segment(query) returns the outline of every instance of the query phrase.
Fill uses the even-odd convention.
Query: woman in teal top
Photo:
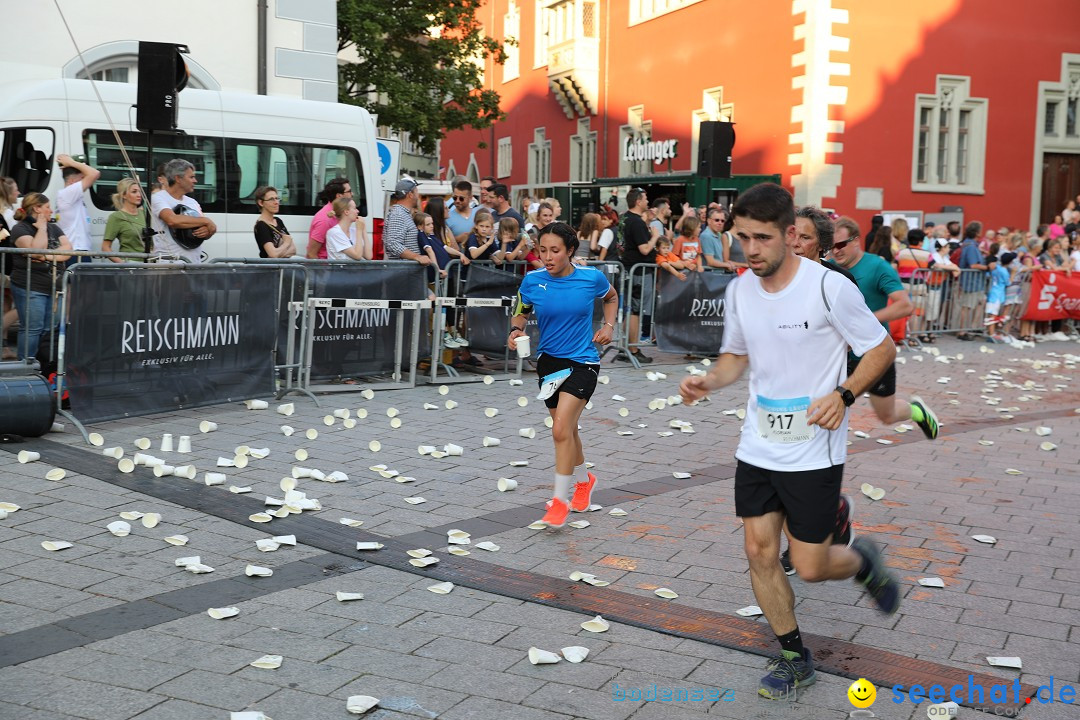
[[[596,386],[600,358],[594,344],[606,345],[611,342],[618,302],[617,293],[601,271],[593,267],[575,265],[571,262],[580,242],[575,231],[566,223],[552,223],[541,230],[537,250],[544,267],[527,273],[520,284],[518,304],[507,346],[515,350],[518,338],[525,336],[526,315],[535,311],[540,334],[536,369],[543,398],[553,420],[552,432],[555,448],[555,485],[553,497],[541,522],[555,529],[564,526],[570,509],[583,513],[589,508],[597,477],[586,469],[582,445],[577,429],[579,419]],[[603,300],[604,322],[594,333],[592,322],[594,302],[598,298]],[[578,478],[571,499],[570,488],[576,474]]]

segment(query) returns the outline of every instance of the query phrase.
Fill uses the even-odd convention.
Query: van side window
[[[54,164],[55,137],[52,129],[43,127],[29,127],[25,128],[6,128],[0,131],[0,176],[13,177],[23,195],[29,192],[43,192],[47,189]]]
[[[220,137],[155,133],[151,172],[146,172],[147,133],[120,131],[119,136],[144,188],[148,177],[154,174],[158,165],[174,158],[182,158],[191,162],[196,168],[196,187],[192,194],[206,213],[225,212],[224,173],[224,146]],[[98,209],[112,211],[111,196],[116,190],[117,181],[130,174],[112,131],[103,129],[88,129],[82,134],[88,164],[100,170],[101,176],[91,189],[91,198]],[[156,177],[150,177],[151,181],[156,182]]]
[[[362,214],[367,215],[367,200],[365,196],[361,161],[355,148],[331,147],[287,142],[227,138],[225,174],[228,212],[257,214],[259,210],[253,196],[256,188],[265,185],[277,187],[281,198],[280,214],[313,215],[319,208],[317,196],[328,181],[339,176],[347,178],[352,186],[354,199]]]

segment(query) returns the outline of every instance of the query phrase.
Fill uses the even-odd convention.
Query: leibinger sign
[[[636,140],[632,137],[626,137],[623,142],[622,155],[624,161],[632,161],[651,160],[656,165],[661,165],[664,160],[674,159],[677,155],[678,140],[655,141],[647,140]]]

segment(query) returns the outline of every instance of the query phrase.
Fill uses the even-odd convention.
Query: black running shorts
[[[832,535],[835,528],[844,465],[835,465],[824,469],[790,472],[767,470],[738,460],[735,477],[735,496],[736,512],[739,517],[758,517],[770,512],[780,511],[786,515],[789,531],[794,538],[802,542],[817,544],[822,543]]]
[[[557,407],[560,393],[566,392],[576,397],[587,401],[591,398],[597,383],[599,364],[585,364],[562,358],[554,357],[547,354],[542,354],[537,359],[536,368],[538,379],[538,386],[542,384],[543,378],[551,374],[567,368],[572,370],[571,375],[563,382],[552,396],[544,401],[548,408],[553,409]]]
[[[893,397],[896,393],[896,367],[894,362],[885,372],[870,388],[868,391],[871,395],[881,397]],[[859,363],[858,359],[853,361],[849,355],[848,361],[847,372],[849,377],[853,374]]]

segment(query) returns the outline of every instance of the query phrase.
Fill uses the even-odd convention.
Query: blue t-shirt
[[[721,239],[707,227],[701,230],[699,238],[701,247],[701,251],[703,255],[711,255],[716,261],[723,261],[723,249]]]
[[[582,363],[599,363],[599,354],[592,341],[593,336],[592,319],[595,299],[606,295],[611,286],[605,275],[594,267],[573,266],[573,272],[565,277],[554,278],[543,268],[525,274],[519,289],[520,303],[531,307],[536,314],[540,335],[538,351],[543,354]]]
[[[439,270],[445,269],[451,258],[447,252],[445,244],[433,235],[428,235],[418,229],[417,241],[421,255],[426,253],[425,247],[431,247],[434,252],[437,266]],[[434,281],[435,277],[435,269],[428,265],[427,272],[429,282]]]
[[[984,287],[984,276],[979,272],[969,270],[974,264],[983,264],[983,258],[974,240],[969,238],[963,241],[958,266],[963,270],[970,271],[961,273],[960,282],[962,292],[969,292],[981,291]]]
[[[474,226],[474,219],[477,212],[480,208],[475,206],[468,209],[467,215],[463,215],[457,211],[456,206],[450,205],[449,212],[446,223],[456,237],[465,233],[471,232]]]
[[[991,272],[991,285],[988,294],[987,301],[991,303],[1002,303],[1005,301],[1006,289],[1010,282],[1010,271],[999,263],[995,267]]]

